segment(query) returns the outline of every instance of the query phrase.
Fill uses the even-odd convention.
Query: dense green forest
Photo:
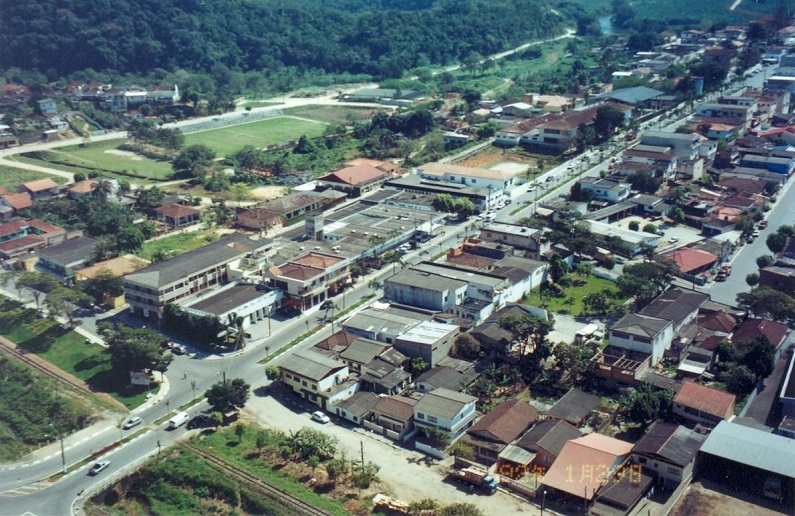
[[[474,53],[487,55],[521,43],[562,32],[563,18],[551,10],[545,0],[298,0],[287,2],[280,0],[129,0],[121,3],[108,0],[43,0],[36,2],[2,1],[3,20],[0,24],[1,68],[15,67],[45,73],[51,81],[84,70],[144,75],[156,70],[173,71],[178,69],[210,74],[218,80],[235,72],[262,71],[267,74],[286,69],[321,71],[330,74],[366,74],[375,77],[397,77],[410,68],[458,61]]]

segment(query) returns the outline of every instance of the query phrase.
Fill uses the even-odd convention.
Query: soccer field
[[[248,144],[259,148],[274,144],[279,144],[291,140],[296,140],[305,135],[310,138],[322,135],[327,124],[288,117],[279,117],[238,125],[194,133],[185,135],[187,145],[203,144],[211,148],[220,156],[225,156],[233,154]]]

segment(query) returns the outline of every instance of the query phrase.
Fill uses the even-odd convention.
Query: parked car
[[[759,222],[758,228],[761,230],[766,229],[768,226],[768,221],[764,220],[763,220]]]
[[[169,340],[163,340],[161,343],[161,347],[168,349],[172,349],[174,347],[174,343]]]
[[[722,282],[726,280],[727,279],[727,275],[725,273],[721,272],[720,272],[716,275],[715,280],[715,281],[720,282]]]
[[[752,238],[758,238],[760,236],[760,232],[757,228],[757,230],[754,230],[752,234]]]
[[[312,413],[311,419],[317,422],[324,424],[326,424],[330,422],[330,418],[322,412],[320,411],[316,411]]]
[[[187,429],[189,430],[201,428],[208,428],[213,426],[214,424],[208,415],[204,414],[198,414],[187,423]]]
[[[132,428],[141,424],[142,422],[142,418],[137,416],[134,416],[129,419],[124,423],[122,428],[125,430],[128,430]]]
[[[176,344],[171,348],[172,353],[179,355],[183,355],[187,354],[187,349],[185,346]]]
[[[89,475],[94,476],[98,474],[104,470],[108,468],[111,462],[108,460],[103,460],[98,462],[92,466],[88,473]]]

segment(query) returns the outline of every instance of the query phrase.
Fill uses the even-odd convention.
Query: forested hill
[[[561,33],[563,20],[551,11],[545,0],[229,0],[50,0],[24,1],[2,0],[3,14],[0,23],[0,69],[12,66],[59,76],[86,69],[124,73],[146,73],[154,69],[180,69],[214,73],[220,66],[236,71],[273,70],[282,67],[322,70],[329,73],[362,73],[392,78],[413,67],[457,61],[475,51],[485,56],[529,40]]]

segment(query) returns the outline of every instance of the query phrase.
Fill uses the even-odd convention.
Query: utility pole
[[[61,452],[62,464],[62,471],[64,475],[67,473],[65,454],[64,439],[62,427],[62,415],[59,390],[59,382],[56,381],[55,385],[56,387],[56,396],[58,404],[58,411],[57,418]]]
[[[161,443],[159,439],[157,442],[158,451],[158,455],[157,457],[158,459],[160,458],[161,450]]]

